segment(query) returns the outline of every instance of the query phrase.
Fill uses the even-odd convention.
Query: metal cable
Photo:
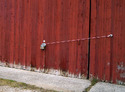
[[[113,34],[110,34],[106,36],[100,36],[87,38],[75,39],[71,40],[61,41],[54,42],[46,43],[48,45],[56,44],[65,43],[78,41],[82,41],[92,39],[96,39],[105,38],[109,38],[113,37]]]

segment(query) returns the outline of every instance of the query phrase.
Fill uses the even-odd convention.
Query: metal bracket
[[[110,34],[106,37],[113,37],[113,34]]]
[[[43,42],[40,47],[41,50],[44,50],[46,46],[45,40],[43,40]]]

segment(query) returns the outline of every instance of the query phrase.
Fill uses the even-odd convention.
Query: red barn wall
[[[125,35],[125,26],[124,28],[125,22],[125,0],[0,0],[0,61],[7,66],[16,67],[16,65],[22,66],[22,68],[35,67],[36,69],[40,69],[45,72],[49,71],[49,69],[60,70],[58,71],[63,71],[63,75],[67,76],[71,75],[88,77],[93,77],[97,78],[101,80],[110,81],[115,83],[124,84],[125,82]],[[47,44],[45,51],[40,50],[40,46],[44,40],[46,40],[46,43],[58,42],[72,40],[72,41],[57,44]],[[110,34],[113,34],[113,37],[108,37],[96,39],[88,39],[94,37],[106,36]],[[87,40],[80,40],[83,38],[87,38]]]
[[[91,40],[90,51],[90,76],[93,76],[99,79],[107,81],[116,82],[120,84],[123,84],[121,83],[125,82],[125,0],[91,0],[91,37],[95,36],[104,35],[113,34],[113,38],[107,38],[101,39]]]

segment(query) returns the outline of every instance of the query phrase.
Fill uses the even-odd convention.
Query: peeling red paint
[[[112,82],[116,83],[116,82],[121,84],[125,83],[124,72],[125,74],[125,40],[124,42],[125,38],[125,17],[125,0],[91,0],[92,4],[91,8],[92,13],[91,18],[91,36],[105,35],[111,33],[113,34],[113,38],[109,39],[105,39],[91,40],[90,53],[90,75],[101,80],[111,81]]]
[[[125,30],[125,0],[0,0],[0,61],[7,64],[12,66],[15,65],[20,65],[25,68],[28,67],[34,67],[38,69],[48,69],[61,70],[68,73],[68,74],[87,77],[89,71],[90,73],[89,76],[97,78],[101,80],[110,81],[116,83],[124,83],[125,81]],[[57,44],[47,45],[44,51],[40,50],[40,46],[45,39],[47,44],[48,43],[81,39],[86,38],[88,40],[80,40],[72,42],[69,42],[61,44]],[[88,45],[90,39],[90,71],[88,70],[88,62],[89,50],[88,52],[89,43]],[[110,34],[113,34],[113,37],[106,37],[99,39],[100,36],[106,36]],[[91,38],[94,37],[94,39],[89,38],[89,33]],[[91,13],[91,18],[89,17]]]

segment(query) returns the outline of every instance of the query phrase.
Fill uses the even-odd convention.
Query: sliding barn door
[[[113,35],[112,39],[107,37],[100,39],[91,40],[90,44],[90,76],[93,77],[97,78],[101,80],[109,81],[120,84],[124,84],[125,82],[125,40],[125,18],[125,0],[91,0],[91,37],[98,36],[106,36],[110,34],[114,34]]]
[[[89,9],[90,1],[88,0],[45,0],[44,5],[44,10],[43,8],[44,16],[44,27],[43,32],[44,30],[43,38],[46,42],[47,43],[46,50],[42,53],[45,53],[45,68],[48,69],[54,69],[61,70],[64,72],[68,72],[69,74],[82,75],[87,76],[88,68],[88,40],[80,40],[83,38],[88,38],[89,36]]]

